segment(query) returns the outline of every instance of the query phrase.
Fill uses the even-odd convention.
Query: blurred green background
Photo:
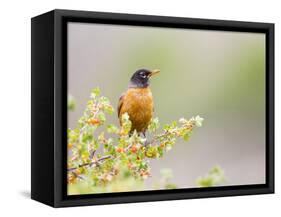
[[[75,112],[68,112],[68,127],[75,128],[78,119],[82,114],[92,88],[99,86],[102,91],[102,95],[109,97],[113,105],[117,107],[119,96],[126,90],[130,78],[133,72],[140,68],[160,69],[161,73],[153,78],[151,84],[155,105],[155,116],[158,116],[162,124],[169,123],[182,117],[190,118],[192,116],[199,115],[205,118],[202,128],[197,129],[190,141],[186,143],[180,140],[172,150],[161,159],[151,161],[152,177],[146,181],[147,187],[152,187],[154,183],[160,179],[160,169],[169,167],[173,172],[173,181],[179,188],[195,187],[197,178],[205,174],[213,165],[220,165],[224,170],[227,181],[224,185],[232,185],[265,183],[265,35],[260,33],[248,33],[202,30],[195,30],[164,28],[75,23],[68,23],[68,92],[75,97],[77,103]],[[110,118],[109,122],[119,125],[117,115]]]

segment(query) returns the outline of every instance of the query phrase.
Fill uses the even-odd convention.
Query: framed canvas
[[[32,18],[31,38],[32,42],[32,161],[31,198],[54,207],[152,201],[197,198],[260,194],[274,193],[274,24],[262,23],[170,17],[62,10],[55,10]]]

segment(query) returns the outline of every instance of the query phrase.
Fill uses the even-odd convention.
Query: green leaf
[[[149,158],[155,158],[159,155],[156,155],[159,153],[157,151],[157,147],[150,146],[150,148],[149,146],[146,152],[146,156]]]
[[[111,124],[107,126],[107,131],[108,133],[112,133],[117,134],[119,130],[118,129],[115,125]]]
[[[67,100],[68,98],[68,103],[67,101],[68,105],[67,103],[68,109],[70,111],[74,111],[76,107],[76,103],[75,98],[71,95],[69,93]]]
[[[84,133],[82,137],[82,142],[85,143],[91,141],[93,139],[93,135],[89,133]]]
[[[162,157],[164,153],[163,148],[159,146],[157,148],[159,156],[160,157]]]
[[[97,116],[97,117],[100,121],[105,122],[106,120],[105,114],[103,112],[99,112]]]
[[[97,87],[93,89],[92,88],[91,97],[95,98],[95,97],[100,95],[100,89],[101,88]]]
[[[183,137],[184,140],[187,141],[188,141],[190,137],[189,133],[186,133]]]
[[[156,118],[152,119],[148,127],[149,132],[155,132],[160,126],[159,120],[156,116]]]
[[[108,114],[112,115],[114,111],[113,107],[110,105],[105,105],[104,107],[104,111]]]
[[[196,182],[199,187],[209,187],[221,185],[224,181],[225,183],[225,178],[223,170],[218,166],[214,166],[216,167],[211,168],[207,174],[203,177],[199,177]]]
[[[129,119],[129,115],[126,113],[124,113],[121,118],[122,122],[121,120],[122,124],[122,128],[126,131],[124,132],[129,133],[130,129],[131,131],[131,126],[132,124],[130,120]]]

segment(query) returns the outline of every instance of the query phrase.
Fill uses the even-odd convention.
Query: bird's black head
[[[149,81],[150,77],[154,75],[159,73],[161,71],[157,69],[150,71],[152,70],[142,69],[138,69],[133,75],[130,80],[130,87],[133,87],[144,88],[149,86]]]

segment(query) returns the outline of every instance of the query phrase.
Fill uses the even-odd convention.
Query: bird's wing
[[[124,98],[125,94],[124,93],[120,96],[118,104],[118,118],[120,118],[120,114],[123,103]]]

